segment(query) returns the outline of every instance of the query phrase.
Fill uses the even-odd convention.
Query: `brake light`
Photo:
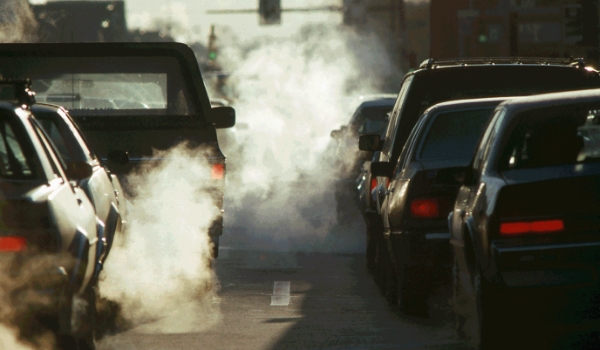
[[[377,186],[377,180],[376,178],[372,178],[371,180],[370,187],[370,191],[372,192]]]
[[[21,237],[9,236],[0,237],[0,252],[16,252],[24,250],[26,247],[26,239]]]
[[[212,165],[212,169],[211,178],[214,179],[223,179],[224,175],[224,164],[220,163],[217,163]]]
[[[440,208],[439,207],[439,203],[438,199],[434,198],[426,198],[422,199],[416,199],[411,202],[410,206],[410,210],[413,217],[420,218],[435,218],[439,217]]]
[[[547,233],[558,232],[564,230],[564,220],[544,220],[542,221],[520,222],[509,222],[501,223],[500,228],[500,234],[509,236],[514,235],[518,235],[532,233]]]

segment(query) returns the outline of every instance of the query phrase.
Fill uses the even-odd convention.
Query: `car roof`
[[[425,60],[420,64],[419,69],[428,69],[454,66],[455,67],[460,67],[477,65],[482,66],[505,65],[537,65],[570,66],[575,66],[581,68],[585,67],[585,63],[583,58],[562,58],[540,57],[473,57],[471,58],[450,58],[442,59],[430,58]]]
[[[357,109],[360,109],[374,107],[388,107],[392,108],[394,105],[396,101],[396,97],[392,97],[394,98],[383,98],[365,101],[361,103]]]
[[[575,104],[580,104],[596,102],[600,102],[600,89],[589,89],[587,90],[582,90],[563,92],[534,95],[522,97],[517,97],[504,102],[500,106],[507,110],[508,114],[517,114],[525,111],[551,107],[556,107]]]
[[[494,107],[507,100],[515,97],[496,97],[490,98],[468,99],[448,101],[439,103],[432,106],[425,111],[424,114],[428,114],[446,111],[447,110],[454,110],[463,108],[484,107]]]

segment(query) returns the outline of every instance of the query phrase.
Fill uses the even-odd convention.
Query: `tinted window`
[[[485,108],[487,109],[442,113],[436,115],[428,131],[421,149],[420,156],[421,159],[460,159],[472,157],[484,127],[492,115],[493,108]]]
[[[25,152],[25,140],[16,133],[14,127],[10,125],[7,119],[8,118],[0,117],[0,175],[2,178],[25,179],[33,177],[32,164],[33,159]]]
[[[585,111],[572,109],[558,112],[552,110],[540,111],[522,116],[511,135],[509,141],[500,158],[500,170],[544,167],[591,162],[600,162],[600,117]]]
[[[383,134],[388,123],[388,114],[391,110],[391,107],[384,107],[376,108],[372,107],[370,108],[364,108],[361,112],[360,119],[361,123],[358,128],[358,134]]]

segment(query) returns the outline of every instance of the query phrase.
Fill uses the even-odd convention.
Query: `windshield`
[[[361,112],[360,118],[362,121],[358,129],[358,134],[383,134],[387,126],[388,122],[388,114],[391,110],[393,106],[388,107],[378,108],[364,108]]]
[[[489,120],[492,114],[493,108],[453,112],[441,113],[436,116],[427,133],[418,158],[422,159],[460,159],[472,157],[476,146],[484,127]]]
[[[591,111],[582,111],[572,110],[559,113],[547,110],[542,112],[536,111],[533,115],[529,113],[520,118],[502,154],[500,166],[500,170],[522,169],[595,162],[600,162],[600,117],[595,110]]]
[[[18,66],[18,69],[11,69],[11,73],[18,70],[20,76],[27,76],[33,80],[32,89],[37,93],[36,97],[39,102],[46,102],[63,106],[74,116],[96,115],[105,116],[136,115],[192,115],[195,111],[177,59],[170,57],[105,57],[51,58],[23,57],[16,60],[10,57],[0,58],[0,66],[11,67]]]

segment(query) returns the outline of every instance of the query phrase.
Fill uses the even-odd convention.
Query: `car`
[[[84,190],[95,209],[96,215],[100,221],[98,234],[99,242],[98,246],[100,261],[95,278],[99,274],[112,246],[115,236],[122,234],[126,202],[119,179],[103,164],[77,126],[63,107],[42,103],[37,103],[31,106],[31,110],[39,124],[43,127],[58,151],[61,159],[65,162],[64,167],[69,168],[73,162],[90,164],[92,171],[91,175],[84,179],[68,179],[72,181],[78,181],[78,186]],[[121,165],[128,163],[128,154],[124,152],[114,151],[108,155],[110,162]]]
[[[26,280],[17,290],[12,290],[11,299],[15,304],[23,302],[32,293],[46,301],[32,307],[39,321],[58,335],[58,345],[65,348],[94,349],[95,304],[97,289],[97,281],[94,277],[99,262],[98,249],[98,222],[94,208],[84,191],[71,180],[80,181],[90,176],[93,170],[88,163],[75,161],[65,168],[52,142],[34,117],[29,108],[34,102],[34,94],[27,88],[29,81],[1,80],[0,85],[0,193],[2,198],[0,202],[0,260],[11,272],[8,276],[17,276]],[[35,326],[28,323],[28,328],[21,333],[35,331]],[[32,317],[28,315],[15,315],[15,322],[20,317]]]
[[[119,176],[125,175],[145,164],[164,161],[155,155],[155,151],[165,151],[183,143],[204,149],[197,155],[210,164],[212,195],[221,213],[213,222],[208,233],[213,245],[212,256],[218,257],[219,238],[223,231],[223,200],[226,169],[226,159],[220,148],[215,129],[232,127],[235,123],[235,110],[228,106],[212,108],[194,53],[190,47],[181,43],[166,42],[162,43],[38,43],[0,44],[0,75],[9,78],[31,78],[36,92],[41,101],[57,103],[65,107],[102,160],[107,160],[112,151],[127,152],[131,160],[123,165],[111,164],[111,171]],[[133,192],[130,184],[123,180],[124,191],[129,195]]]
[[[451,252],[447,227],[447,218],[460,186],[460,174],[471,161],[478,141],[496,106],[507,98],[478,99],[450,101],[434,105],[425,111],[413,129],[402,152],[381,209],[381,219],[383,223],[383,235],[372,237],[378,246],[377,251],[391,251],[391,261],[382,261],[379,266],[384,290],[388,298],[399,303],[405,313],[427,315],[426,299],[435,288],[449,282],[451,274]],[[373,176],[386,176],[375,169]]]
[[[396,95],[390,94],[361,96],[360,103],[353,114],[348,124],[343,126],[338,130],[333,130],[331,134],[332,138],[337,141],[333,159],[338,174],[335,191],[338,219],[340,223],[348,222],[352,220],[350,216],[352,212],[347,205],[356,204],[360,206],[360,200],[356,180],[361,173],[361,167],[365,161],[370,161],[373,156],[373,152],[357,152],[357,144],[359,135],[364,134],[383,133],[387,125],[389,113],[394,106]]]
[[[376,135],[361,135],[358,149],[370,151],[380,151],[379,157],[370,167],[381,167],[385,176],[378,176],[375,193],[376,205],[379,211],[384,200],[389,183],[401,152],[412,129],[423,112],[432,105],[442,102],[461,99],[528,95],[547,92],[600,88],[600,76],[597,71],[589,67],[580,59],[534,58],[481,58],[449,60],[431,59],[424,61],[418,69],[405,75],[384,136]],[[373,227],[383,227],[382,223]]]
[[[513,294],[516,301],[522,298],[517,294],[529,290],[538,296],[560,288],[598,287],[597,275],[600,271],[600,178],[600,89],[595,89],[515,98],[500,104],[479,143],[471,163],[464,171],[464,179],[448,221],[454,258],[454,287],[458,313],[458,330],[464,335],[469,335],[476,346],[484,349],[496,346],[505,338],[506,319],[520,319],[519,310],[512,310],[509,296]],[[464,326],[467,321],[475,325],[470,335]]]

